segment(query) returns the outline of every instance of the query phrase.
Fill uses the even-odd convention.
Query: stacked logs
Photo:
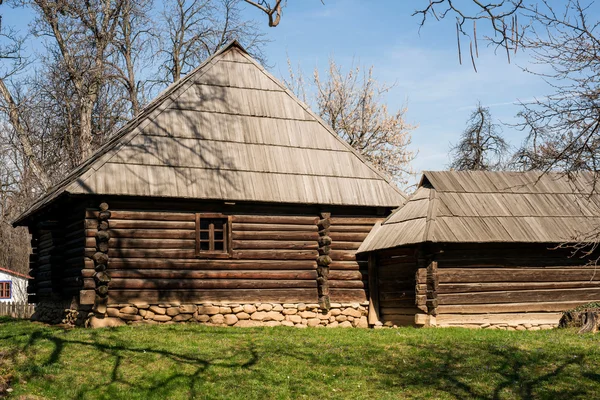
[[[96,241],[96,253],[94,253],[93,258],[95,269],[94,279],[96,286],[95,290],[96,292],[93,310],[97,316],[104,316],[106,312],[108,300],[108,285],[110,281],[110,277],[106,271],[108,263],[108,247],[110,236],[108,231],[109,227],[109,219],[112,214],[108,210],[108,204],[103,202],[99,207],[100,211],[98,215],[98,229],[95,235]]]
[[[439,285],[439,279],[437,271],[437,262],[426,256],[425,249],[420,249],[417,261],[418,268],[416,273],[415,304],[421,313],[417,313],[415,317],[415,324],[419,326],[423,325],[428,326],[435,325],[435,318],[438,314],[437,310],[438,304],[437,294]]]
[[[428,264],[427,270],[427,276],[426,280],[427,290],[427,296],[426,305],[428,310],[428,314],[433,316],[437,316],[437,309],[438,305],[437,294],[439,284],[439,280],[437,270],[437,261],[433,261]]]
[[[329,292],[329,285],[328,281],[329,275],[329,266],[332,261],[330,255],[332,239],[329,235],[330,233],[331,219],[330,221],[331,213],[321,213],[321,219],[317,222],[319,238],[318,237],[318,242],[317,273],[317,281],[318,299],[319,307],[323,310],[327,311],[331,308]]]

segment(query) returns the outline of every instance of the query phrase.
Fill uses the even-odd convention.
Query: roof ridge
[[[283,89],[286,94],[316,120],[329,134],[333,136],[343,145],[347,148],[364,164],[377,174],[406,200],[407,196],[403,191],[398,188],[395,184],[391,183],[391,178],[384,172],[378,169],[367,160],[355,149],[347,142],[340,137],[321,117],[315,114],[307,104],[302,101],[288,88],[280,81],[276,78],[255,60],[246,53],[243,56],[253,64],[259,68],[261,72],[277,85]]]

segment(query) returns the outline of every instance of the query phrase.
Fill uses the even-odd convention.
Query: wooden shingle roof
[[[147,106],[140,115],[125,125],[109,142],[38,201],[17,220],[18,224],[62,194],[95,194],[288,203],[395,207],[405,202],[405,196],[386,175],[369,164],[280,82],[267,72],[235,41],[229,44],[181,80],[168,88]]]
[[[445,171],[441,172],[425,172],[415,194],[386,220],[375,227],[360,247],[359,252],[371,251],[424,242],[455,243],[513,242],[530,243],[559,243],[580,241],[583,236],[600,228],[600,196],[592,189],[599,178],[596,174],[583,172],[569,177],[556,173],[524,172]]]

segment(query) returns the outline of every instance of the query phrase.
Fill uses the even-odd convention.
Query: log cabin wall
[[[320,314],[319,324],[353,322],[357,325],[362,316],[366,322],[367,276],[366,260],[356,259],[355,252],[374,224],[382,219],[374,210],[333,209],[331,213],[331,270],[328,276],[331,307],[353,315],[339,316],[336,310],[323,310],[318,307],[317,278],[317,261],[319,244],[318,223],[321,214],[316,207],[296,207],[292,208],[247,206],[226,207],[208,204],[162,204],[161,211],[150,203],[142,205],[108,200],[110,208],[108,255],[109,259],[107,272],[110,277],[108,296],[108,314],[124,316],[114,307],[128,305],[138,310],[133,316],[127,315],[124,319],[130,321],[142,320],[139,306],[189,305],[186,311],[203,304],[213,304],[226,310],[228,305],[249,305],[248,309],[257,311],[261,304],[268,303],[280,308],[285,305],[299,307],[310,306],[311,311],[296,309],[298,313],[308,312],[298,320],[285,313],[282,317],[286,323],[291,318],[294,324],[308,324]],[[210,255],[197,254],[197,216],[221,217],[229,222],[228,252]],[[92,299],[94,285],[94,264],[91,258],[96,251],[95,240],[98,223],[98,209],[90,207],[86,210],[85,230],[86,242],[83,298]],[[152,313],[159,323],[168,318],[162,314]]]
[[[45,322],[56,323],[74,323],[78,316],[78,296],[83,284],[81,272],[84,265],[84,208],[79,205],[69,204],[69,208],[58,208],[53,210],[52,218],[46,217],[37,222],[30,231],[32,238],[32,253],[30,259],[30,273],[31,279],[28,286],[29,302],[36,303],[36,310],[32,319]]]
[[[36,224],[35,228],[30,230],[32,237],[31,243],[32,251],[30,258],[30,268],[29,275],[33,278],[28,283],[29,302],[36,303],[50,299],[60,293],[60,279],[58,267],[62,261],[60,252],[58,250],[62,248],[64,241],[58,221],[43,221]]]
[[[417,259],[418,246],[405,246],[407,247],[381,251],[376,254],[377,279],[378,284],[379,320],[386,325],[396,325],[400,326],[415,325],[415,316],[418,312],[416,292],[416,276],[418,268]]]
[[[109,285],[109,303],[146,303],[155,304],[175,301],[197,303],[209,301],[260,302],[274,301],[289,302],[316,302],[317,217],[299,216],[254,216],[232,215],[231,255],[224,254],[222,258],[196,256],[196,212],[165,212],[121,210],[111,209],[108,271],[111,278]],[[97,224],[97,211],[88,209],[86,223],[86,234],[89,243],[85,253],[89,258],[95,251],[95,236]],[[94,268],[90,258],[86,263],[89,268]],[[91,279],[85,288],[94,284]]]
[[[584,303],[600,300],[600,274],[596,273],[596,267],[588,265],[586,259],[571,256],[570,250],[553,250],[556,245],[540,244],[514,244],[453,244],[439,245],[433,257],[437,262],[437,271],[439,283],[437,290],[437,326],[498,327],[508,329],[532,329],[549,328],[558,324],[562,311],[573,308]]]
[[[70,298],[74,296],[78,296],[80,291],[83,287],[83,282],[82,271],[84,267],[84,259],[85,237],[84,224],[85,208],[81,205],[77,205],[69,208],[69,214],[65,215],[63,232],[64,238],[64,246],[62,250],[64,263],[61,269],[61,292],[63,297]]]

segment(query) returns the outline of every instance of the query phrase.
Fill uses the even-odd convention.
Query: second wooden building
[[[535,329],[557,326],[561,312],[589,302],[600,301],[600,275],[595,264],[599,254],[596,250],[600,223],[600,197],[592,189],[598,177],[591,173],[581,173],[569,178],[557,173],[469,172],[446,171],[442,172],[425,172],[416,192],[409,200],[382,223],[376,225],[359,250],[359,255],[368,255],[371,296],[370,323],[380,321],[398,325],[496,327],[511,329]]]

